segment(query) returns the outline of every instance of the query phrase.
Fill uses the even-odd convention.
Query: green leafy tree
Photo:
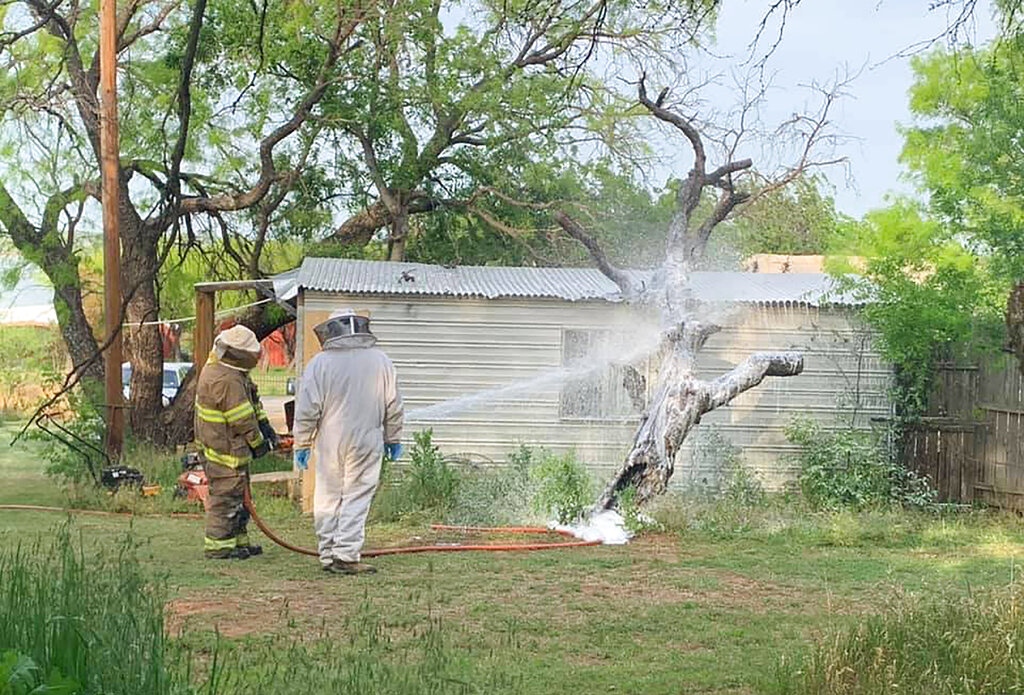
[[[626,154],[641,146],[627,112],[632,106],[590,68],[594,55],[608,55],[608,47],[621,54],[645,55],[682,46],[706,25],[718,4],[715,0],[660,1],[602,0],[485,1],[458,6],[436,0],[393,0],[388,13],[373,17],[361,26],[362,48],[348,63],[354,77],[352,84],[332,91],[325,101],[325,126],[345,156],[339,182],[345,184],[352,214],[334,230],[333,240],[348,245],[386,244],[386,257],[403,260],[412,237],[420,232],[440,238],[429,222],[414,226],[413,216],[440,211],[460,243],[481,235],[479,224],[523,241],[546,241],[523,231],[532,217],[520,206],[512,216],[506,194],[524,194],[535,204],[599,182],[582,171],[575,182],[569,173],[585,159],[580,148],[612,147]],[[481,251],[497,251],[500,257],[510,258],[507,241],[482,243]],[[452,14],[472,15],[453,29]]]
[[[928,194],[929,208],[943,228],[942,234],[984,261],[984,272],[1004,284],[1003,298],[995,306],[1006,306],[1006,325],[1012,347],[1024,366],[1024,175],[1024,154],[1020,146],[1024,123],[1020,87],[1024,73],[1024,36],[1008,22],[1009,32],[984,48],[965,48],[952,54],[942,50],[914,60],[915,79],[910,104],[916,123],[904,129],[906,140],[903,158],[923,191]]]
[[[328,87],[339,78],[340,58],[353,48],[352,35],[368,11],[359,0],[258,6],[241,1],[179,3],[175,0],[129,3],[120,9],[117,42],[121,104],[121,176],[119,188],[124,317],[131,325],[129,352],[133,356],[131,424],[137,436],[162,442],[168,430],[161,420],[162,357],[159,330],[152,322],[160,316],[159,276],[171,248],[195,248],[205,236],[218,236],[242,273],[258,273],[270,218],[305,174],[317,132],[312,116]],[[95,228],[99,155],[97,18],[95,8],[74,1],[14,0],[4,3],[0,17],[0,111],[5,125],[0,132],[0,223],[23,256],[40,266],[54,285],[58,315],[74,366],[73,377],[98,376],[97,344],[82,305],[81,238]],[[244,254],[232,240],[232,223],[247,229]]]
[[[161,340],[154,322],[162,313],[160,288],[170,284],[163,264],[212,244],[223,261],[211,269],[216,277],[259,277],[271,271],[267,246],[277,239],[317,239],[341,217],[331,241],[364,255],[404,258],[413,216],[440,211],[464,216],[456,227],[499,222],[505,205],[495,193],[512,182],[543,179],[537,172],[544,163],[566,168],[574,146],[614,137],[625,148],[628,128],[617,123],[621,105],[590,68],[595,55],[609,51],[667,51],[681,48],[713,16],[717,0],[576,0],[447,2],[426,0],[280,2],[144,0],[120,8],[118,39],[121,133],[120,225],[123,244],[123,291],[133,359],[131,423],[136,435],[155,441],[188,439],[188,388],[161,418]],[[96,341],[82,304],[81,239],[96,231],[99,156],[97,22],[95,8],[75,1],[11,0],[0,6],[0,114],[5,125],[0,133],[0,225],[22,254],[45,270],[55,288],[61,327],[78,376],[99,376]],[[260,336],[281,325],[281,314],[257,310],[245,320]]]
[[[820,174],[808,174],[797,179],[788,186],[774,190],[756,199],[723,227],[719,243],[744,259],[756,254],[819,255],[826,253],[840,225],[841,217],[836,211],[834,199],[825,193],[827,182]]]
[[[989,261],[966,248],[951,227],[931,218],[921,204],[910,200],[896,200],[890,207],[869,213],[861,223],[845,225],[837,251],[843,256],[863,256],[863,265],[851,265],[838,259],[832,262],[844,286],[865,302],[864,317],[878,333],[877,346],[884,358],[896,366],[896,401],[903,417],[915,417],[925,410],[936,361],[971,356],[994,348],[998,342],[1000,309],[1005,298],[1004,287],[992,274]]]

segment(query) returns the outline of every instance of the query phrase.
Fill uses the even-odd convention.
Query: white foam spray
[[[555,525],[555,529],[569,532],[575,537],[585,541],[599,541],[604,544],[611,545],[622,545],[627,543],[633,535],[625,526],[624,518],[616,511],[612,510],[603,510],[593,514],[584,520],[574,525]]]

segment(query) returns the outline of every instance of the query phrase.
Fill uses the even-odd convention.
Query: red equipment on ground
[[[178,478],[178,486],[175,492],[176,496],[185,497],[187,501],[192,502],[197,501],[202,503],[205,509],[209,494],[209,486],[206,474],[204,469],[202,456],[197,452],[191,452],[182,457],[183,471]]]

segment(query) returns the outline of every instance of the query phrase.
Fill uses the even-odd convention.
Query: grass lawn
[[[440,620],[448,643],[458,656],[508,675],[508,693],[750,693],[770,689],[780,658],[796,656],[826,630],[881,610],[899,592],[974,592],[1008,585],[1024,554],[1024,527],[1014,517],[976,513],[957,517],[892,513],[793,514],[781,506],[685,530],[647,535],[627,546],[516,554],[472,553],[397,556],[377,559],[378,576],[345,578],[323,575],[315,561],[275,547],[255,532],[267,551],[263,557],[243,562],[213,563],[201,559],[202,522],[172,518],[77,516],[73,528],[88,549],[132,532],[145,568],[166,581],[170,595],[167,610],[172,635],[187,630],[185,640],[200,647],[217,630],[224,639],[246,646],[276,635],[303,639],[326,632],[341,645],[369,610],[396,651]],[[0,449],[0,502],[53,504],[62,498],[26,449]],[[62,514],[0,511],[0,548],[52,533]],[[272,524],[293,541],[312,546],[311,526],[279,500],[263,500]],[[373,525],[369,530],[368,547],[430,542],[436,536],[415,525]]]
[[[37,442],[23,440],[12,446],[11,441],[20,429],[15,422],[0,420],[0,504],[29,504],[47,506],[60,506],[64,504],[65,496],[57,486],[43,475],[47,462],[38,455],[43,446]]]
[[[251,373],[251,377],[259,389],[261,396],[282,396],[286,395],[286,383],[288,378],[294,376],[293,370],[285,367],[273,367],[265,369],[260,368],[254,369]]]

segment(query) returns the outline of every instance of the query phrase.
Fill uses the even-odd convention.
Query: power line
[[[134,323],[127,323],[121,324],[127,328],[136,328],[144,326],[163,325],[168,325],[176,323],[185,323],[195,321],[197,316],[189,316],[180,318]],[[275,300],[268,298],[262,300],[216,312],[214,317],[229,316],[242,310],[268,303]]]

